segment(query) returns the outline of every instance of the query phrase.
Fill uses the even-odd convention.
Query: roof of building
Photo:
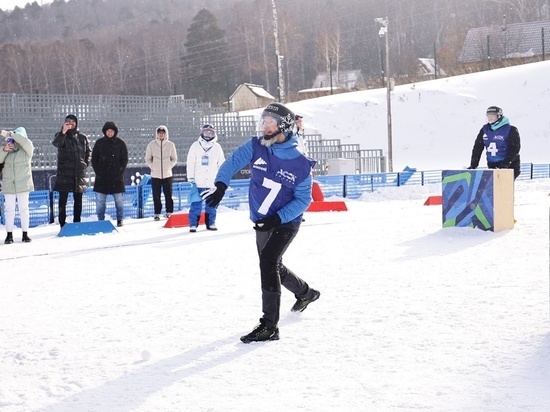
[[[436,66],[435,59],[431,58],[417,58],[418,62],[421,66],[424,71],[425,76],[426,75],[430,75],[432,76],[436,74]],[[438,64],[437,70],[439,74],[444,76],[446,75],[445,71],[441,69]]]
[[[338,73],[334,72],[332,74],[332,83],[333,87],[338,87],[350,89],[356,87],[358,82],[363,81],[363,76],[361,70],[340,70]],[[324,87],[330,87],[330,78],[328,73],[324,72],[317,75],[312,87],[312,88],[316,89]]]
[[[242,83],[244,84],[239,85],[237,89],[235,91],[230,97],[230,99],[234,97],[235,94],[239,91],[241,87],[246,87],[253,93],[259,97],[269,99],[275,100],[275,97],[273,96],[262,87],[264,86],[247,83]]]
[[[508,58],[530,57],[540,55],[542,55],[542,42],[545,37],[545,50],[550,49],[550,41],[546,39],[550,34],[550,21],[535,21],[537,22],[516,23],[503,26],[497,26],[474,28],[468,31],[458,60],[464,63],[473,62],[478,62],[487,59],[489,48],[489,54],[492,60],[498,60]]]

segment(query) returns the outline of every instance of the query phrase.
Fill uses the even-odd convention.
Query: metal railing
[[[129,167],[145,167],[144,157],[147,144],[154,138],[156,127],[162,123],[168,127],[170,140],[175,143],[178,155],[178,165],[185,166],[189,147],[198,138],[201,125],[207,123],[214,125],[218,132],[218,140],[227,155],[255,133],[256,122],[254,116],[226,112],[224,108],[213,108],[208,104],[199,103],[193,99],[186,99],[182,96],[135,96],[28,94],[0,94],[0,112],[3,118],[2,127],[13,128],[24,126],[36,149],[32,162],[33,172],[47,171],[50,175],[57,165],[57,149],[50,144],[55,134],[59,130],[66,115],[70,113],[77,115],[80,130],[87,135],[92,146],[102,135],[101,129],[106,121],[114,121],[119,129],[119,135],[127,142],[129,153]],[[358,144],[344,144],[338,139],[325,139],[319,134],[305,135],[309,156],[317,160],[314,172],[317,176],[327,174],[326,166],[329,159],[348,158],[355,159],[355,173],[379,173],[385,171],[385,159],[381,149],[361,149]],[[93,177],[93,172],[90,168],[89,174]],[[48,189],[39,185],[36,188]]]

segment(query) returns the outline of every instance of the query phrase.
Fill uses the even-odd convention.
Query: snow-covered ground
[[[76,237],[57,237],[58,227],[53,225],[32,229],[33,243],[1,246],[0,377],[0,409],[4,411],[362,411],[550,411],[550,351],[548,282],[550,179],[516,182],[516,228],[496,233],[467,228],[442,228],[441,206],[423,206],[426,196],[437,193],[438,187],[401,187],[365,195],[359,201],[347,201],[348,212],[307,213],[302,229],[285,256],[285,263],[321,292],[321,298],[300,315],[289,311],[295,299],[288,291],[283,291],[279,342],[244,345],[238,338],[251,330],[261,315],[260,282],[252,227],[246,210],[221,209],[218,220],[219,232],[188,233],[186,229],[169,229],[151,220],[129,220],[117,233]],[[143,350],[151,352],[151,360],[141,360]]]
[[[333,411],[540,412],[550,410],[549,255],[550,179],[515,182],[515,229],[496,233],[466,228],[442,228],[441,206],[423,206],[426,196],[442,193],[440,186],[387,188],[354,201],[347,200],[348,212],[307,213],[305,223],[285,256],[285,263],[323,294],[301,315],[289,311],[295,299],[283,291],[279,341],[245,345],[238,338],[251,330],[261,315],[260,280],[252,226],[246,210],[220,209],[217,232],[188,233],[186,229],[169,229],[150,219],[126,220],[126,226],[111,234],[59,238],[56,224],[31,229],[32,244],[22,244],[17,230],[13,245],[0,245],[0,411],[5,412],[50,411]],[[523,162],[550,162],[549,62],[515,68],[408,86],[417,94],[405,96],[403,85],[396,89],[394,164],[422,169],[455,169],[468,164],[472,145],[488,105],[500,104],[522,135]],[[362,148],[382,148],[386,138],[384,90],[313,99],[295,104],[309,125],[328,137],[373,137]],[[142,360],[143,350],[152,354],[150,360]]]

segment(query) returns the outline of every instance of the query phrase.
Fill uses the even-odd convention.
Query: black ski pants
[[[269,328],[278,326],[280,308],[281,292],[281,285],[293,293],[297,299],[307,297],[311,290],[307,283],[300,278],[283,264],[282,259],[285,252],[297,234],[299,230],[301,222],[281,224],[268,232],[264,232],[256,231],[256,243],[259,256],[259,263],[261,275],[262,301],[263,318]]]
[[[61,227],[65,225],[67,216],[66,209],[68,198],[70,191],[59,191],[59,201],[58,205],[59,213],[59,222]],[[72,192],[74,201],[73,208],[73,222],[81,222],[82,205],[83,193],[76,192]]]
[[[174,205],[172,195],[172,185],[173,177],[161,179],[159,178],[152,178],[151,180],[153,201],[154,205],[154,214],[157,215],[161,213],[162,209],[161,194],[161,189],[163,193],[165,200],[165,209],[166,213],[173,213],[174,209]]]

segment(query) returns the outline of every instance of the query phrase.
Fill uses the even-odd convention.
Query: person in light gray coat
[[[162,209],[161,196],[161,189],[164,194],[165,200],[165,217],[169,218],[173,211],[172,186],[172,168],[177,164],[177,154],[175,146],[173,142],[169,141],[169,133],[166,125],[159,125],[156,130],[156,138],[148,144],[146,149],[145,160],[151,171],[152,193],[154,205],[154,220],[160,220],[160,214]]]
[[[5,143],[3,149],[0,153],[0,164],[3,164],[3,174],[2,189],[5,199],[6,214],[5,221],[7,236],[4,243],[9,244],[13,243],[13,236],[16,202],[20,213],[21,227],[23,232],[22,241],[26,243],[31,242],[28,232],[30,222],[29,205],[29,193],[34,190],[31,167],[31,162],[34,150],[33,144],[27,136],[26,130],[22,127],[18,127],[13,131],[2,130],[1,134],[5,139]]]

